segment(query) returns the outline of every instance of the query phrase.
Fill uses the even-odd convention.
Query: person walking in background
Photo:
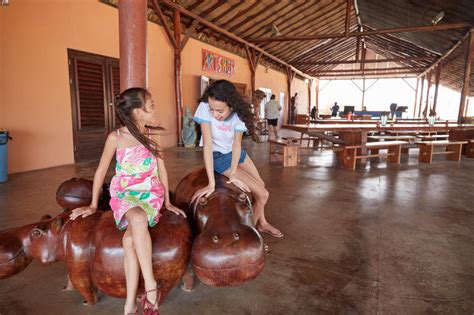
[[[275,96],[276,95],[272,94],[270,100],[270,101],[265,104],[265,118],[267,119],[269,131],[269,137],[270,139],[273,133],[274,137],[275,141],[278,137],[278,120],[280,112],[282,108],[280,104],[275,100]]]

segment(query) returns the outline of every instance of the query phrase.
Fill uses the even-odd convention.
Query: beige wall
[[[246,84],[248,92],[250,91],[250,71],[247,59],[242,58],[217,48],[195,40],[190,39],[186,45],[182,53],[182,69],[183,99],[183,106],[189,106],[193,111],[197,106],[197,101],[200,96],[200,76],[203,75],[215,79],[224,79],[239,83]],[[203,71],[201,63],[202,57],[202,49],[204,49],[224,56],[234,60],[236,67],[236,73],[232,76]],[[247,92],[246,96],[250,96]]]
[[[11,173],[73,163],[73,144],[72,123],[67,52],[67,48],[118,58],[119,53],[118,30],[118,10],[93,0],[69,1],[42,1],[40,6],[36,0],[11,1],[10,6],[0,8],[0,128],[8,128],[15,140],[9,145],[9,172]],[[245,83],[249,92],[250,86],[250,73],[247,60],[190,38],[182,54],[183,104],[194,109],[199,97],[199,76],[205,75],[215,79],[226,78],[234,82]],[[148,78],[149,88],[157,105],[160,123],[166,130],[162,145],[167,147],[176,145],[176,113],[174,97],[174,70],[173,52],[163,29],[156,24],[148,23]],[[223,55],[236,60],[236,75],[231,78],[201,71],[201,48]],[[286,75],[269,69],[266,74],[264,68],[260,65],[257,70],[257,88],[261,86],[268,87],[277,92],[286,92]],[[293,83],[298,90],[302,81]],[[301,91],[301,97],[306,92]]]

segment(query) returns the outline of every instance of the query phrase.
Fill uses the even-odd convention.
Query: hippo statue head
[[[192,251],[192,264],[195,273],[202,282],[217,287],[239,285],[258,276],[264,267],[265,257],[262,238],[253,226],[253,217],[250,199],[247,194],[225,189],[218,189],[207,198],[201,198],[195,208],[195,218],[198,228],[201,232],[195,238]]]
[[[61,247],[61,234],[63,223],[68,218],[61,215],[55,218],[41,221],[34,225],[33,226],[29,234],[29,241],[28,252],[30,256],[43,264],[49,264],[58,261],[58,257]]]
[[[45,215],[38,222],[20,227],[6,230],[0,232],[0,279],[4,279],[14,275],[24,270],[35,257],[44,264],[48,264],[57,260],[57,256],[59,240],[59,231],[61,228],[63,218],[59,217],[52,219],[49,215]]]

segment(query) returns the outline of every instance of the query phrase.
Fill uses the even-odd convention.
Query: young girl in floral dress
[[[137,314],[136,298],[140,269],[143,276],[146,293],[142,296],[141,303],[144,314],[158,314],[158,303],[161,295],[152,271],[152,253],[151,240],[148,227],[153,227],[158,223],[162,206],[176,214],[185,216],[184,212],[170,203],[166,168],[158,144],[151,138],[150,129],[158,130],[163,128],[156,127],[155,107],[150,94],[143,88],[130,88],[121,93],[117,101],[117,114],[124,126],[109,134],[106,141],[104,150],[94,177],[92,203],[88,206],[72,210],[71,219],[92,215],[96,210],[101,187],[111,160],[116,153],[116,174],[111,181],[110,190],[111,199],[110,204],[117,227],[121,230],[126,230],[123,239],[123,244],[125,256],[124,263],[127,291],[127,296],[124,310],[125,314]]]

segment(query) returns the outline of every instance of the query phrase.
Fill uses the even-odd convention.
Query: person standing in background
[[[279,114],[282,108],[279,103],[275,100],[275,96],[276,95],[272,94],[270,100],[270,101],[265,104],[265,118],[266,118],[268,122],[269,133],[269,137],[270,139],[273,133],[274,135],[274,139],[277,140],[278,138],[278,122]]]
[[[331,107],[332,115],[332,117],[337,117],[337,115],[339,110],[339,106],[336,101],[333,107]]]

